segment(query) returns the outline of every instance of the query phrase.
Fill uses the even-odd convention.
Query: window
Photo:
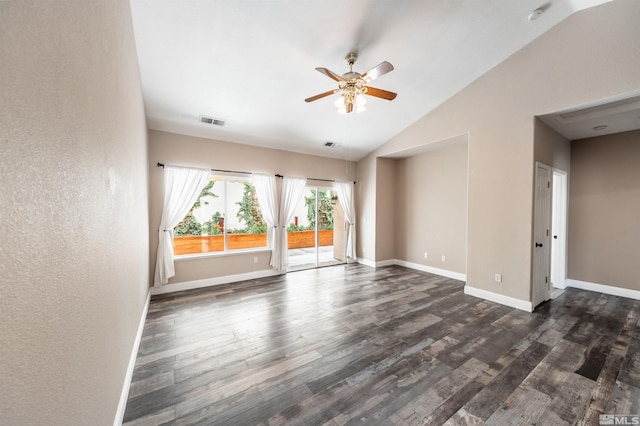
[[[231,251],[240,249],[263,248],[267,247],[266,225],[264,223],[251,179],[226,177],[212,176],[192,208],[182,221],[174,229],[174,256],[192,254]]]

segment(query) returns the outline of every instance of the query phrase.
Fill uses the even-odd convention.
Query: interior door
[[[551,194],[552,172],[551,167],[537,161],[535,175],[535,197],[534,201],[533,252],[532,291],[532,303],[533,307],[550,298],[550,272],[551,238],[550,234],[551,224],[551,211],[552,203]]]

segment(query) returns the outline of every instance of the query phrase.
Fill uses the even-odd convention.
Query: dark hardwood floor
[[[517,424],[555,425],[574,424],[598,425],[599,413],[640,414],[640,301],[569,288],[558,298],[542,305],[531,314],[463,294],[462,282],[401,267],[372,268],[356,264],[290,273],[286,275],[155,297],[151,301],[136,364],[124,421],[126,425],[240,425],[267,424],[332,425],[355,424],[415,425],[464,424],[510,425]]]

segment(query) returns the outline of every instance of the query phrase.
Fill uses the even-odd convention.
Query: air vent
[[[334,148],[338,147],[339,145],[338,143],[334,142],[327,141],[324,145],[324,146]]]
[[[204,116],[199,116],[199,121],[202,123],[214,125],[219,126],[224,126],[225,124],[225,120],[217,119],[212,117]]]

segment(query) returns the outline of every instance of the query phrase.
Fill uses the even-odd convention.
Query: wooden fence
[[[221,233],[220,235],[197,236],[183,236],[174,238],[174,255],[180,255],[214,252],[224,251],[224,237]],[[227,234],[227,245],[229,250],[266,247],[267,243],[266,233],[261,234]],[[314,230],[302,231],[288,232],[288,248],[290,249],[314,247],[315,243]],[[319,230],[319,246],[329,246],[333,245],[333,230]]]

